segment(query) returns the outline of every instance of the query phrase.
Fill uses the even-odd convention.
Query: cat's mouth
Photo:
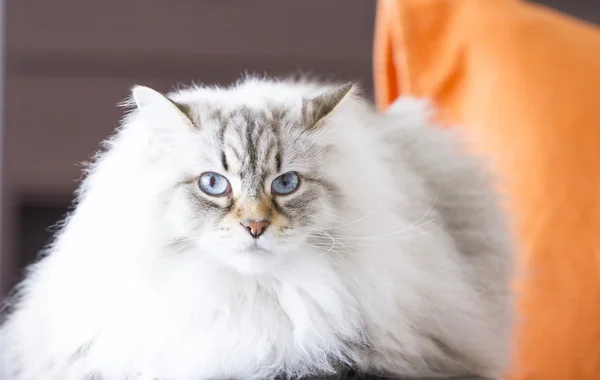
[[[270,253],[270,251],[261,246],[258,241],[255,241],[253,242],[247,246],[246,251],[249,252],[257,254],[265,254]]]

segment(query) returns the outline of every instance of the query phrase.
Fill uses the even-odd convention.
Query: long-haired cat
[[[455,134],[432,125],[426,104],[413,100],[401,100],[387,113],[379,113],[358,95],[355,86],[248,78],[228,88],[193,87],[165,95],[145,87],[134,87],[130,104],[134,108],[91,166],[79,190],[75,208],[43,257],[27,271],[0,331],[4,364],[13,380],[181,380],[290,378],[336,374],[350,368],[359,373],[378,373],[386,376],[499,375],[507,362],[511,307],[509,284],[511,245],[493,186],[479,160],[466,154]]]

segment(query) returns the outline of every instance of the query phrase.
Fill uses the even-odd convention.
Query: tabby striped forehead
[[[220,158],[223,168],[238,175],[242,181],[242,185],[247,195],[252,196],[257,196],[265,181],[268,176],[281,171],[285,155],[282,134],[290,124],[294,123],[293,115],[280,108],[270,107],[261,110],[242,108],[228,111],[216,110],[210,113],[211,122],[215,124],[215,139],[220,150]]]

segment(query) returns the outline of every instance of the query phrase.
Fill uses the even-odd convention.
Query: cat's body
[[[349,366],[361,371],[415,376],[466,374],[497,375],[506,363],[510,315],[509,277],[510,245],[494,193],[478,161],[463,154],[453,135],[430,126],[424,104],[410,100],[401,101],[385,114],[379,114],[352,93],[351,88],[249,79],[229,89],[194,88],[169,95],[174,104],[148,89],[139,88],[133,94],[139,110],[130,115],[90,171],[80,190],[78,205],[46,256],[32,268],[20,288],[20,296],[0,333],[6,365],[16,380],[164,380],[247,379],[325,373]],[[207,172],[220,174],[206,179],[211,192],[226,178],[228,190],[215,197],[198,189],[197,178]],[[275,182],[280,174],[299,173],[298,188],[281,197],[274,192],[291,181]]]

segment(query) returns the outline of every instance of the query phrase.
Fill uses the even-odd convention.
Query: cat
[[[259,379],[334,376],[350,368],[356,373],[402,376],[500,375],[506,366],[510,342],[512,301],[509,285],[512,262],[512,243],[493,178],[486,172],[484,160],[467,151],[457,129],[439,129],[427,101],[400,98],[387,112],[377,112],[354,84],[248,77],[228,87],[191,86],[165,95],[145,86],[135,86],[127,105],[131,110],[92,162],[77,193],[75,207],[40,260],[31,266],[18,288],[0,330],[4,364],[13,380],[160,380]]]

